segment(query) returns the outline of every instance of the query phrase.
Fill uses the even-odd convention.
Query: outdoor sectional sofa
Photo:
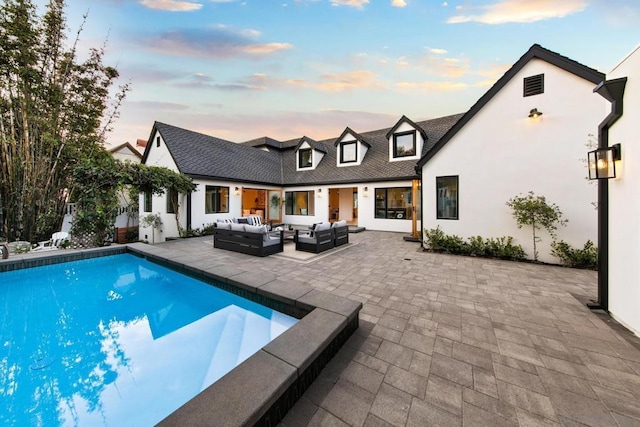
[[[296,250],[317,253],[348,243],[348,226],[345,221],[340,221],[333,223],[320,223],[315,225],[311,231],[302,233],[297,230],[295,236]]]
[[[261,257],[266,256],[283,251],[283,231],[269,232],[266,226],[256,226],[238,223],[229,223],[217,222],[213,232],[213,242],[215,248],[223,249]]]

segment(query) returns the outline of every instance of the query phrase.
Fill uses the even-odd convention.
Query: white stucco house
[[[599,179],[598,184],[604,191],[602,203],[605,222],[600,222],[601,233],[608,243],[608,251],[601,255],[601,264],[599,282],[599,301],[613,317],[637,335],[640,335],[640,265],[637,261],[640,257],[640,157],[640,125],[638,121],[640,114],[640,45],[609,73],[606,80],[598,89],[598,93],[610,101],[600,117],[601,125],[600,146],[604,148],[620,144],[620,160],[615,162],[615,179]]]
[[[305,226],[320,222],[345,220],[351,225],[368,229],[417,234],[422,230],[419,221],[419,177],[415,167],[417,161],[424,153],[428,152],[462,115],[458,114],[414,123],[403,115],[393,127],[360,133],[348,127],[338,137],[317,141],[307,136],[287,141],[279,141],[265,137],[241,143],[235,143],[156,121],[151,131],[142,160],[143,164],[166,167],[191,177],[198,187],[191,195],[142,195],[140,202],[140,215],[159,214],[163,224],[159,231],[140,226],[140,239],[157,242],[178,235],[178,222],[183,229],[201,228],[224,218],[258,215],[266,222],[291,224]],[[178,201],[179,209],[175,212],[170,198]]]
[[[588,239],[597,244],[597,212],[592,204],[597,201],[597,187],[587,182],[586,152],[589,139],[596,136],[602,116],[604,100],[593,95],[593,87],[604,79],[604,74],[534,44],[418,162],[422,183],[422,225],[425,230],[439,227],[448,235],[493,237],[510,236],[533,258],[531,228],[519,229],[506,202],[515,196],[532,191],[558,206],[569,223],[557,231],[558,238],[581,248]],[[545,262],[559,262],[550,253],[551,237],[543,231],[538,245],[539,259]]]

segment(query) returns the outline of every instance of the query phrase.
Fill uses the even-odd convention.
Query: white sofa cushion
[[[244,232],[245,230],[245,224],[233,223],[231,223],[230,226],[232,231],[240,231]]]
[[[230,230],[232,225],[232,223],[220,222],[219,221],[216,225],[217,228],[219,229]]]
[[[331,223],[326,222],[328,223],[322,222],[324,223],[317,224],[314,230],[314,231],[318,232],[319,231],[329,230],[331,226]]]

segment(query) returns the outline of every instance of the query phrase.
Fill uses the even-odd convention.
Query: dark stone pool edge
[[[133,254],[213,284],[231,292],[299,318],[300,321],[226,375],[164,419],[159,425],[166,426],[230,425],[239,426],[275,426],[302,395],[351,335],[359,326],[358,314],[362,307],[361,303],[324,292],[308,286],[295,283],[286,283],[277,279],[265,283],[248,280],[239,272],[227,271],[220,275],[215,274],[216,269],[209,267],[205,261],[179,261],[179,256],[158,246],[139,244],[76,251],[52,251],[36,256],[15,256],[0,262],[0,272],[125,253]]]

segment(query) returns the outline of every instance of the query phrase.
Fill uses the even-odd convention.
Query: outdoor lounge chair
[[[314,228],[314,229],[307,233],[299,233],[299,230],[296,230],[296,234],[294,239],[296,243],[296,250],[304,251],[308,252],[319,253],[334,247],[333,231],[330,223],[318,223]]]
[[[332,226],[334,242],[334,246],[337,247],[349,243],[349,228],[347,224],[346,220],[341,220],[333,223]]]
[[[51,240],[38,242],[36,247],[32,248],[31,252],[45,251],[52,250],[56,250],[61,248],[64,242],[69,242],[70,238],[69,233],[65,232],[57,232],[52,235]]]

